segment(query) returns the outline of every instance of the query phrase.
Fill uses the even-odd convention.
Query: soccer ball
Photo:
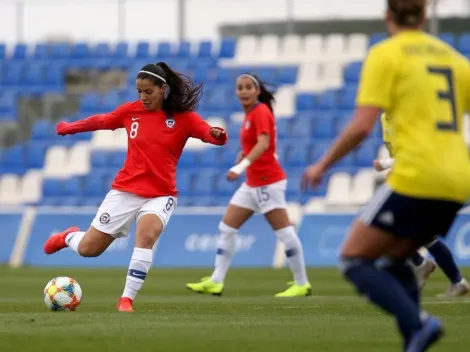
[[[44,300],[48,309],[52,311],[75,311],[81,302],[82,296],[82,291],[80,286],[77,281],[69,277],[57,277],[49,281],[44,290]]]

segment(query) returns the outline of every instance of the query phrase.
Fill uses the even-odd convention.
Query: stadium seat
[[[20,188],[19,183],[19,177],[16,175],[10,174],[0,175],[0,205],[13,205],[18,204],[22,201],[19,196],[19,192]]]
[[[82,193],[82,184],[80,178],[76,177],[72,177],[64,181],[63,186],[63,190],[62,194],[66,197],[72,197],[70,196],[76,197],[80,196]]]
[[[439,36],[440,39],[445,42],[451,46],[455,48],[456,46],[456,38],[454,34],[452,33],[441,33]]]
[[[222,59],[231,59],[235,57],[237,48],[237,43],[235,38],[223,38],[221,42],[220,47],[219,57]]]
[[[353,178],[351,188],[350,200],[351,204],[358,205],[363,205],[367,203],[371,198],[374,192],[375,186],[375,171],[369,168],[360,170]]]
[[[21,183],[21,188],[19,193],[19,199],[22,203],[27,204],[35,204],[39,202],[41,198],[42,194],[42,185],[43,179],[42,170],[28,170],[23,177]]]
[[[25,162],[26,153],[25,152],[25,147],[22,145],[16,145],[6,150],[1,157],[0,170],[0,174],[22,174],[26,171]]]
[[[44,176],[47,178],[65,178],[69,176],[68,171],[68,160],[69,154],[67,148],[59,145],[50,147],[47,151],[44,168]]]
[[[280,46],[280,51],[276,61],[287,64],[296,64],[300,62],[303,56],[302,49],[303,41],[301,37],[297,35],[293,34],[294,35],[288,35],[283,38]]]
[[[85,175],[89,173],[90,169],[90,144],[87,142],[78,142],[73,145],[69,152],[68,161],[68,174],[72,176],[79,175]]]
[[[461,35],[458,42],[458,50],[465,55],[470,55],[470,33],[465,33]]]
[[[336,173],[331,176],[329,181],[325,200],[328,205],[346,205],[350,204],[351,182],[351,176],[347,173]]]
[[[92,149],[96,149],[113,150],[116,148],[116,139],[113,131],[105,130],[101,130],[103,131],[97,131],[93,132],[93,134],[91,142]]]
[[[375,33],[371,35],[369,39],[369,46],[371,46],[376,44],[387,38],[389,36],[385,33]]]

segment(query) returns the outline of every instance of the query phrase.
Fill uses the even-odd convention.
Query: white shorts
[[[128,235],[131,226],[134,221],[139,221],[141,217],[147,214],[153,214],[159,217],[165,228],[177,204],[177,198],[171,196],[167,196],[154,198],[145,198],[129,193],[116,190],[111,190],[106,196],[101,205],[92,223],[93,227],[102,232],[110,235],[115,238],[124,237]]]
[[[282,180],[266,186],[258,187],[251,187],[244,183],[240,186],[231,199],[229,203],[239,207],[246,208],[258,213],[264,214],[276,209],[286,209],[286,200],[285,195],[287,184],[287,180]]]

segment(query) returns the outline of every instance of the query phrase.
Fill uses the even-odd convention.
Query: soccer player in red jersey
[[[177,164],[187,140],[191,137],[216,145],[224,145],[228,139],[224,129],[210,126],[195,112],[202,93],[202,85],[196,85],[187,77],[174,71],[164,63],[145,65],[138,73],[136,83],[139,100],[123,104],[111,113],[95,115],[83,120],[71,123],[61,122],[57,125],[57,134],[64,135],[100,130],[113,130],[124,127],[128,135],[128,152],[124,166],[117,175],[112,185],[112,189],[105,197],[89,229],[85,232],[73,227],[50,237],[44,245],[45,253],[51,254],[67,247],[84,257],[96,257],[103,253],[116,238],[127,236],[132,222],[137,221],[136,241],[127,276],[124,292],[117,306],[118,311],[133,312],[133,300],[142,286],[153,260],[153,246],[166,226],[177,204],[176,173]]]
[[[253,74],[243,74],[237,78],[237,94],[246,114],[241,130],[241,151],[234,166],[227,173],[227,180],[236,181],[246,169],[246,180],[236,192],[232,198],[221,223],[219,227],[221,234],[219,240],[214,272],[210,278],[205,278],[200,282],[187,284],[187,288],[194,292],[221,295],[224,287],[224,280],[234,253],[236,249],[236,235],[240,227],[256,212],[262,213],[273,229],[277,238],[285,245],[288,264],[294,275],[294,282],[287,290],[276,295],[278,297],[306,296],[311,294],[311,287],[306,274],[302,245],[296,233],[295,228],[291,225],[286,208],[285,192],[287,183],[286,176],[276,157],[276,128],[272,105],[274,98],[272,93],[268,91],[262,81]]]

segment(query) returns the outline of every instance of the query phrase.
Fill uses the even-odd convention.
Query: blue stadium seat
[[[314,110],[317,106],[316,101],[316,97],[314,94],[304,93],[298,93],[296,99],[296,107],[298,112]]]
[[[234,165],[238,154],[238,150],[234,148],[230,148],[224,147],[225,148],[221,148],[221,154],[219,160],[219,166],[223,168],[228,168]],[[226,169],[223,169],[223,173],[225,174]]]
[[[242,180],[238,180],[234,182],[230,182],[225,179],[226,175],[226,172],[222,172],[217,176],[216,180],[217,190],[217,195],[220,196],[224,196],[229,197],[233,195],[240,186],[243,181]]]
[[[43,188],[42,186],[43,193],[43,197],[59,197],[63,195],[63,184],[62,180],[56,179],[45,179],[43,182]]]
[[[14,117],[13,115],[16,113],[16,100],[17,98],[15,93],[13,92],[5,92],[4,94],[0,93],[0,116],[4,116],[9,117],[9,116]]]
[[[211,58],[212,56],[212,42],[210,41],[203,41],[199,43],[199,45],[197,55],[198,58]]]
[[[87,93],[82,96],[79,109],[81,113],[91,115],[99,112],[103,112],[103,110],[101,110],[101,98],[98,94],[94,93]]]
[[[286,165],[290,167],[297,167],[295,166],[303,167],[307,165],[310,159],[311,152],[310,148],[309,148],[302,144],[294,144],[290,149],[287,155]]]
[[[32,130],[32,134],[31,136],[32,140],[45,140],[52,139],[55,135],[55,126],[49,121],[38,121],[33,125]]]
[[[335,124],[335,120],[333,115],[325,115],[324,117],[320,117],[313,120],[313,137],[316,138],[333,138],[335,135],[335,130],[334,128]]]
[[[18,43],[20,44],[16,44],[13,52],[12,59],[13,60],[26,60],[27,56],[27,45],[22,43]]]
[[[74,60],[79,59],[86,59],[90,57],[90,51],[89,47],[87,43],[78,43],[71,47],[70,58]]]
[[[0,62],[6,59],[6,45],[4,43],[0,43]]]
[[[147,42],[139,42],[137,45],[135,55],[135,59],[148,59],[150,56],[150,44]]]
[[[205,82],[203,83],[205,84],[211,80],[210,70],[207,70],[209,69],[203,67],[199,67],[194,70],[193,80],[197,83]],[[207,90],[208,89],[204,89],[206,93]]]
[[[240,136],[241,125],[242,127],[242,122],[235,122],[231,121],[227,127],[227,131],[230,139],[238,139],[239,134]]]
[[[452,33],[441,33],[439,36],[440,39],[448,44],[453,47],[456,47],[456,38],[454,34]]]
[[[220,67],[215,73],[215,82],[219,84],[233,84],[233,71],[227,68]]]
[[[357,90],[355,89],[351,89],[345,88],[342,93],[340,107],[345,110],[350,110],[355,108],[356,104],[356,100]]]
[[[67,44],[56,44],[51,46],[50,55],[51,59],[60,60],[64,60],[68,58],[69,58],[70,52],[70,46]]]
[[[178,167],[188,168],[195,167],[198,163],[199,159],[199,155],[197,152],[189,150],[184,150],[179,160]]]
[[[355,162],[356,166],[361,167],[371,167],[373,160],[375,160],[377,156],[378,148],[378,146],[371,143],[370,143],[365,142],[355,153]]]
[[[298,68],[295,66],[286,66],[279,69],[278,79],[278,83],[287,85],[291,84],[295,84],[297,80]]]
[[[169,42],[159,42],[157,46],[156,56],[157,60],[165,60],[171,58],[173,55],[171,45]]]
[[[64,76],[64,72],[62,68],[60,67],[51,67],[46,70],[46,71],[43,83],[47,86],[50,91],[51,89],[51,91],[55,89],[60,90],[64,88],[65,87]]]
[[[106,190],[104,186],[104,183],[102,178],[98,178],[91,174],[85,181],[85,186],[83,190],[83,195],[89,197],[102,197],[106,194]]]
[[[305,120],[307,119],[302,120],[293,118],[295,119],[292,119],[291,128],[289,133],[291,138],[309,138],[311,137],[312,129],[312,124],[311,120]]]
[[[181,59],[182,58],[189,58],[191,54],[191,43],[187,41],[182,41],[178,44],[178,48],[176,52],[176,57]]]
[[[121,42],[117,44],[113,53],[112,54],[112,58],[117,59],[127,59],[128,55],[128,47],[129,47],[128,43],[122,42]]]
[[[102,151],[96,151],[96,150],[91,153],[91,165],[93,169],[98,168],[102,168],[102,169],[106,168],[111,165],[111,154],[110,152]]]
[[[219,54],[220,59],[221,58],[225,58],[229,59],[234,57],[235,56],[236,48],[236,39],[234,38],[223,38],[221,42]]]
[[[39,85],[43,83],[44,78],[44,74],[45,68],[41,65],[31,65],[26,72],[25,77],[24,83],[28,85]]]
[[[351,64],[346,67],[344,74],[344,78],[346,82],[347,83],[351,83],[349,82],[355,83],[359,82],[362,66],[362,63],[360,63],[356,62]]]
[[[458,48],[460,52],[468,56],[469,54],[470,56],[470,33],[465,33],[461,35],[458,42]]]
[[[110,58],[112,55],[111,49],[108,43],[98,43],[92,50],[92,56],[95,58],[99,59],[103,59]]]
[[[26,154],[26,167],[32,169],[30,168],[42,169],[44,165],[46,149],[46,145],[41,142],[29,142]]]
[[[33,54],[33,58],[34,62],[43,61],[48,59],[49,57],[49,46],[46,44],[45,44],[40,43],[36,44]]]
[[[121,97],[121,92],[117,90],[112,90],[114,91],[109,91],[104,97],[102,101],[101,109],[105,112],[110,112],[116,109],[119,105],[123,103],[123,101]]]
[[[115,152],[112,154],[110,166],[117,168],[121,168],[123,167],[127,157],[127,152],[123,151],[118,151],[120,152]]]
[[[6,150],[5,150],[0,160],[0,174],[5,173],[22,174],[26,171],[25,164],[25,149],[23,145],[16,145]]]
[[[375,45],[383,40],[388,38],[388,35],[385,33],[375,33],[371,35],[369,39],[369,46]]]
[[[326,91],[319,95],[318,105],[316,106],[320,109],[327,110],[333,110],[337,107],[338,103],[338,101],[337,92],[335,91],[329,90],[331,91]]]
[[[186,172],[177,172],[177,188],[181,196],[189,196],[192,192],[193,187],[192,182],[192,176],[190,173]]]
[[[23,74],[24,72],[22,67],[21,66],[13,65],[9,65],[8,69],[4,74],[3,81],[3,85],[10,86],[19,86],[22,82],[23,78]]]
[[[194,188],[194,194],[198,196],[209,196],[215,194],[215,184],[217,172],[213,170],[198,170],[194,178],[195,179]]]
[[[81,179],[78,177],[72,177],[64,181],[63,188],[63,195],[68,197],[72,196],[77,197],[81,195],[82,193],[82,188]]]
[[[209,147],[211,148],[206,149],[200,153],[199,158],[199,165],[207,167],[215,167],[218,165],[221,152],[220,148],[213,147]]]
[[[260,79],[268,84],[274,85],[278,83],[278,69],[274,67],[268,66],[261,66],[254,69],[253,73],[259,77]],[[235,74],[233,74],[234,79],[235,78]]]

